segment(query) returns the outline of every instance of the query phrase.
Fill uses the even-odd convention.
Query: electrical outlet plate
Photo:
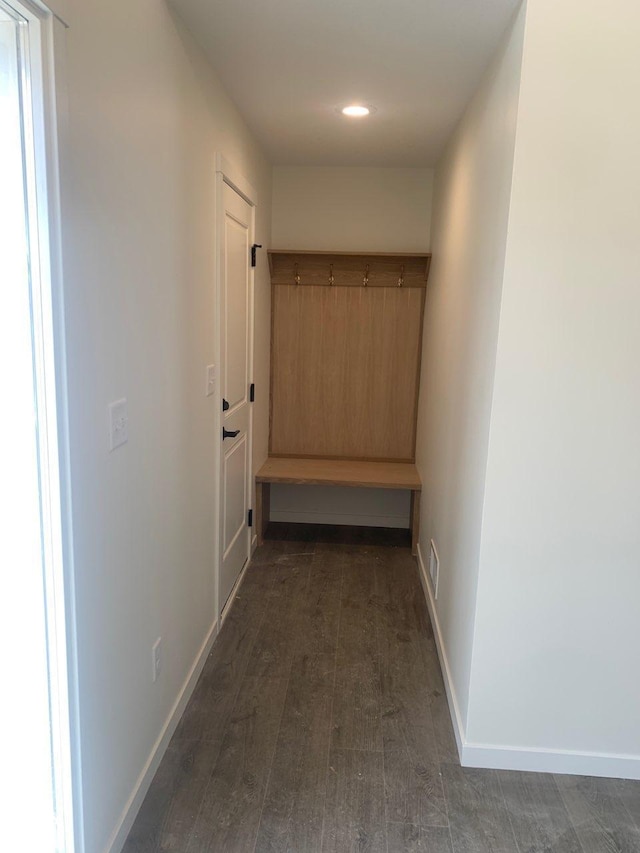
[[[109,426],[110,448],[111,452],[128,441],[128,411],[126,398],[121,399],[113,402],[109,405]]]
[[[434,541],[430,539],[429,570],[429,574],[433,591],[434,598],[437,599],[438,590],[439,568],[439,559],[436,547]]]
[[[206,379],[205,396],[210,396],[214,394],[215,390],[215,365],[211,364],[206,367]]]
[[[161,670],[161,637],[158,637],[152,648],[152,682],[156,682]]]

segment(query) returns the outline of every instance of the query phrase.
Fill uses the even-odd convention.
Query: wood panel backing
[[[272,369],[270,455],[409,461],[414,460],[417,398],[420,368],[422,324],[425,290],[417,287],[353,287],[274,284],[272,290]]]

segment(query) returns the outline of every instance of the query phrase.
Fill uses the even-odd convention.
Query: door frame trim
[[[216,152],[215,159],[215,168],[216,176],[221,175],[223,181],[243,197],[254,210],[255,216],[255,209],[258,204],[258,197],[257,192],[254,188],[239,170],[220,152]]]
[[[219,630],[229,610],[238,588],[251,555],[251,528],[247,528],[247,560],[226,602],[221,601],[220,588],[220,573],[222,557],[221,505],[222,403],[221,385],[222,369],[222,342],[221,327],[222,249],[224,214],[224,184],[228,186],[241,196],[251,207],[251,228],[254,241],[258,195],[255,189],[240,170],[236,167],[220,152],[215,153],[215,236],[214,247],[215,257],[214,280],[214,345],[217,385],[214,397],[216,402],[214,450],[215,454],[214,477],[214,562],[215,616]],[[255,287],[255,269],[249,266],[249,371],[250,381],[253,381],[255,327],[254,323]],[[247,480],[248,507],[253,508],[255,490],[253,464],[253,407],[250,406],[248,424],[248,473]]]

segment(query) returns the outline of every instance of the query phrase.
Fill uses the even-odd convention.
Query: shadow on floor
[[[327,525],[275,522],[269,522],[265,536],[266,541],[295,541],[325,544],[364,545],[395,547],[411,547],[411,533],[409,529],[337,525]]]

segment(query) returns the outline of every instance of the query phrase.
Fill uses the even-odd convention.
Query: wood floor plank
[[[172,741],[166,752],[123,849],[123,853],[169,853],[182,848],[193,827],[210,777],[219,754],[219,743],[190,739]]]
[[[426,828],[403,823],[387,822],[387,833],[388,853],[454,853],[451,840],[449,829],[440,827]]]
[[[275,570],[275,578],[269,593],[266,613],[252,649],[247,668],[247,675],[276,678],[287,677],[298,636],[305,590],[309,581],[310,559],[306,558],[301,562],[297,559],[288,564],[278,564]]]
[[[445,764],[441,766],[448,810],[451,836],[455,853],[516,853],[519,849],[517,845],[497,776],[495,771],[464,768],[454,765]]]
[[[339,631],[336,658],[337,669],[333,702],[332,745],[338,748],[382,751],[380,675],[377,630],[379,603],[377,599],[376,560],[375,549],[355,549],[344,565],[343,573]]]
[[[319,850],[321,846],[323,818],[327,779],[327,764],[331,732],[330,727],[333,686],[333,670],[318,666],[318,658],[304,654],[293,663],[280,729],[256,844],[256,852],[278,851],[278,853]]]
[[[434,640],[424,614],[409,552],[372,545],[365,537],[356,545],[343,528],[333,534],[334,544],[316,544],[312,529],[302,538],[292,529],[286,542],[269,542],[256,553],[127,840],[123,853],[185,853],[273,851],[362,851],[404,853],[640,853],[640,782],[461,769]]]
[[[377,658],[378,651],[376,630],[380,606],[377,588],[376,565],[379,559],[374,549],[357,549],[346,562],[343,571],[340,629],[337,658],[338,666],[357,664]]]
[[[597,781],[602,791],[608,793],[620,801],[624,806],[632,817],[636,826],[640,829],[640,781],[636,780],[618,779],[607,779],[603,778]]]
[[[251,562],[251,566],[256,568],[265,565],[289,564],[296,561],[296,558],[312,558],[315,548],[315,544],[309,536],[305,536],[299,539],[291,535],[285,540],[284,536],[281,540],[266,540],[263,545],[255,550]]]
[[[383,777],[383,762],[381,753],[352,750],[332,749],[330,754],[322,849],[322,853],[386,853],[386,828],[384,816]]]
[[[336,652],[340,614],[343,560],[334,553],[316,553],[313,558],[309,580],[299,598],[298,633],[293,642],[294,649],[288,688],[274,759],[256,844],[256,851],[290,851],[319,850],[321,843],[323,815],[327,776],[327,763],[330,739]]]
[[[444,693],[436,702],[431,704],[434,731],[436,736],[436,740],[438,756],[441,763],[454,764],[460,764],[460,757],[452,726],[449,709],[446,697]]]
[[[418,826],[448,826],[447,810],[440,772],[440,761],[431,712],[431,693],[423,647],[424,633],[420,631],[420,621],[413,608],[411,595],[393,591],[393,584],[389,583],[383,597],[386,604],[378,628],[381,682],[382,726],[385,763],[385,791],[388,820]],[[417,579],[408,577],[406,587],[409,591]]]
[[[558,788],[552,775],[532,772],[497,771],[501,789],[507,806],[516,839],[520,849],[532,853],[583,853],[577,834],[573,827]]]
[[[383,721],[385,796],[388,820],[425,827],[448,827],[449,823],[434,735],[431,727],[419,728],[396,721]]]
[[[337,748],[360,749],[382,751],[381,699],[379,665],[377,659],[369,659],[353,665],[337,667],[336,672],[332,720],[332,745]]]
[[[335,664],[340,617],[343,568],[343,560],[340,553],[325,551],[316,551],[312,562],[309,581],[301,604],[300,629],[294,657],[298,659],[304,656],[312,657],[325,668],[334,668]]]
[[[386,549],[385,557],[380,562],[377,568],[380,598],[383,604],[381,610],[382,624],[400,631],[418,630],[426,636],[432,637],[432,630],[424,595],[419,578],[417,562],[407,549]]]
[[[421,638],[416,630],[396,630],[386,626],[379,626],[378,635],[383,719],[390,721],[400,719],[404,724],[422,727],[432,727],[431,703],[432,697],[427,669],[421,647]]]
[[[624,804],[623,800],[613,794],[609,785],[597,778],[578,776],[567,776],[555,775],[554,779],[581,844],[584,853],[635,853],[640,850],[640,831]]]
[[[254,646],[267,610],[267,596],[273,579],[261,579],[260,595],[245,590],[246,576],[206,662],[201,676],[175,732],[174,738],[196,739],[219,742],[234,704]]]
[[[219,756],[208,785],[186,849],[188,853],[206,853],[223,850],[227,853],[244,853],[254,846],[277,738],[288,681],[282,678],[246,677],[243,683],[235,706],[223,738]]]
[[[377,590],[376,567],[376,558],[371,549],[366,549],[349,557],[345,554],[346,559],[343,574],[341,598],[341,615],[337,657],[338,666],[349,665],[361,662],[364,658],[369,659],[376,658],[378,654],[376,628],[379,612],[379,602]]]

